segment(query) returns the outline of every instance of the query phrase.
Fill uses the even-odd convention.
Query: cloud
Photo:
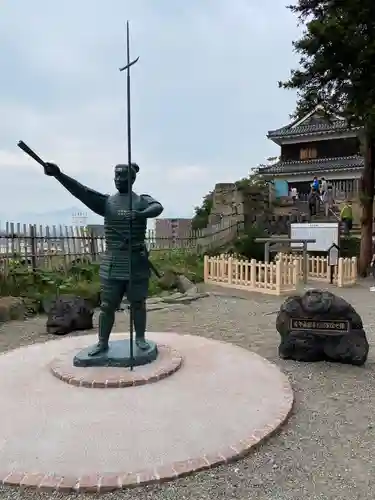
[[[206,168],[199,166],[193,166],[180,167],[172,168],[168,169],[167,174],[167,180],[172,183],[181,185],[183,183],[194,184],[205,179],[209,176],[209,172]]]
[[[0,150],[0,167],[2,166],[7,169],[12,169],[23,168],[27,163],[32,168],[37,168],[33,160],[29,159],[29,158],[25,160],[21,153],[13,151],[5,150]],[[3,175],[7,175],[7,173],[3,173]]]
[[[131,52],[141,60],[132,69],[132,140],[133,158],[142,166],[136,189],[154,195],[164,203],[166,216],[189,216],[205,194],[218,182],[234,181],[247,175],[251,168],[277,153],[277,148],[265,138],[267,131],[285,123],[294,106],[294,94],[277,89],[277,80],[287,77],[295,62],[291,42],[298,34],[294,19],[280,0],[271,3],[258,0],[193,0],[189,2],[112,0],[105,2],[97,0],[66,0],[62,3],[40,0],[3,0],[0,21],[0,91],[0,169],[2,192],[0,200],[0,217],[13,218],[17,212],[46,212],[78,205],[54,180],[44,176],[41,168],[16,149],[17,140],[22,139],[47,160],[56,162],[69,174],[96,189],[106,192],[113,190],[113,165],[126,160],[126,78],[117,70],[125,61],[125,20],[131,19]]]

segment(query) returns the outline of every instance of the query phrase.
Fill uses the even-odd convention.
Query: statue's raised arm
[[[63,173],[57,165],[52,163],[46,163],[44,167],[45,173],[46,175],[55,177],[60,183],[63,186],[75,197],[95,213],[101,216],[105,215],[106,206],[109,195],[100,193],[80,183],[71,177]]]

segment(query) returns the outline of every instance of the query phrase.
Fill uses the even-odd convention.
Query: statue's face
[[[115,168],[114,182],[117,190],[121,193],[129,193],[129,176],[131,176],[131,186],[134,182],[136,177],[136,169],[132,167],[130,168],[126,165],[117,165]]]

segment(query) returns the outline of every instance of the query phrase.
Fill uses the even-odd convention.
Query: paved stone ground
[[[96,335],[83,336],[36,344],[7,352],[0,356],[0,372],[5,376],[0,381],[0,401],[6,402],[1,412],[0,441],[3,445],[0,455],[0,483],[38,486],[70,492],[77,487],[81,492],[114,491],[121,484],[127,486],[166,480],[211,467],[243,454],[278,427],[290,412],[293,399],[293,392],[287,379],[274,364],[252,352],[232,344],[194,335],[150,332],[148,337],[161,346],[169,346],[185,359],[181,371],[161,382],[127,389],[110,390],[78,388],[57,380],[49,371],[48,364],[55,357],[67,352],[71,363],[75,352],[95,342]],[[251,384],[244,384],[243,380],[252,380]],[[137,367],[133,372],[142,371],[142,367]]]
[[[327,363],[307,364],[279,360],[277,356],[278,337],[274,326],[276,314],[282,299],[256,294],[240,297],[212,296],[172,311],[163,310],[151,312],[149,316],[149,329],[156,331],[180,331],[228,341],[247,348],[276,363],[289,376],[295,390],[296,402],[293,414],[283,429],[246,458],[229,466],[222,466],[215,469],[159,486],[142,488],[109,494],[109,500],[191,500],[244,499],[281,500],[306,499],[340,500],[373,499],[375,484],[375,396],[375,294],[368,291],[369,284],[351,289],[341,290],[340,294],[354,305],[362,316],[370,344],[370,353],[367,365],[361,368]],[[24,323],[13,322],[0,328],[0,350],[4,351],[25,344],[46,340],[43,318],[37,318]],[[47,499],[61,497],[1,488],[0,499]],[[127,318],[120,313],[116,326],[117,331],[126,330]]]

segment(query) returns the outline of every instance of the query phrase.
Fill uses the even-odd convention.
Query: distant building
[[[74,212],[72,215],[72,222],[73,226],[75,226],[82,227],[87,225],[88,216],[86,212]]]
[[[190,233],[192,224],[192,218],[159,218],[155,220],[155,239],[165,239],[176,240],[181,239],[185,237]]]
[[[292,187],[296,188],[300,194],[309,192],[313,177],[317,176],[320,180],[323,177],[331,182],[336,196],[354,195],[358,192],[360,179],[364,163],[360,150],[359,134],[362,132],[360,127],[349,127],[348,123],[340,116],[331,116],[329,121],[319,106],[304,117],[276,130],[268,131],[268,138],[280,146],[280,157],[279,161],[270,165],[260,168],[260,172],[267,179],[285,181],[288,185],[288,192]]]

